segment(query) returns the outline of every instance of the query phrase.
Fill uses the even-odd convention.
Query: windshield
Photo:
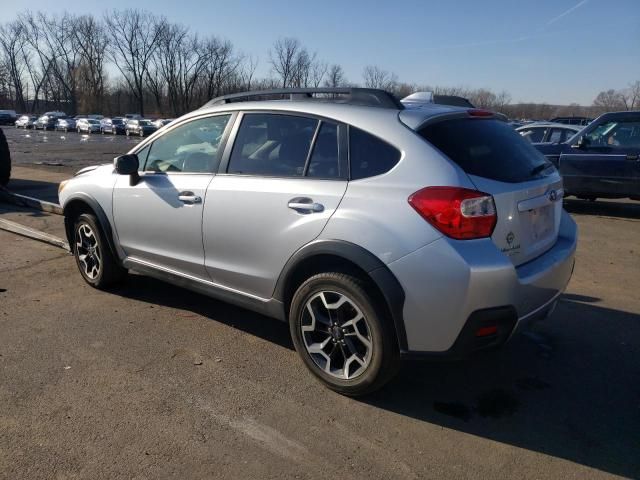
[[[141,120],[140,119],[139,124],[143,126],[147,126],[151,125],[151,122],[146,120]]]

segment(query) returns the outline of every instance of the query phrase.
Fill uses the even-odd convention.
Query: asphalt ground
[[[363,399],[350,399],[328,391],[307,372],[293,349],[286,324],[138,275],[130,275],[125,284],[107,293],[93,289],[82,281],[72,257],[59,248],[0,231],[0,479],[229,478],[366,478],[371,479],[440,478],[640,478],[640,204],[632,202],[586,202],[570,199],[564,204],[579,224],[580,239],[574,276],[552,317],[533,326],[498,351],[478,354],[462,362],[406,362],[397,378],[378,393]],[[10,187],[21,193],[54,197],[58,181],[85,164],[102,163],[129,149],[126,138],[69,143],[44,151],[8,132],[16,166]],[[0,215],[50,232],[59,231],[61,218],[1,204]],[[63,166],[35,164],[53,158]]]

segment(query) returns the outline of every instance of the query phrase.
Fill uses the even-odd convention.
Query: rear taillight
[[[493,232],[497,219],[495,204],[492,196],[478,191],[455,187],[427,187],[416,192],[409,197],[408,202],[425,220],[444,234],[455,239],[473,239],[490,237]]]

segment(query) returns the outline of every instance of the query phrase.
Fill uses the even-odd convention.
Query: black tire
[[[295,293],[292,300],[289,315],[290,332],[296,349],[308,369],[329,388],[339,393],[349,396],[358,396],[365,395],[379,389],[396,374],[400,364],[397,340],[393,326],[386,309],[369,284],[354,276],[341,273],[330,272],[318,274],[306,280]],[[343,379],[325,372],[316,362],[307,350],[303,336],[302,329],[307,302],[311,301],[320,291],[344,296],[361,311],[366,321],[366,327],[371,345],[371,350],[369,362],[364,370],[352,379]]]
[[[0,129],[0,185],[3,186],[7,185],[9,181],[11,172],[11,160],[10,153],[7,141],[2,129]]]
[[[90,214],[82,214],[74,221],[73,240],[71,247],[79,270],[84,280],[93,287],[99,289],[105,289],[121,282],[126,276],[127,270],[122,267],[112,253],[106,241],[103,231],[94,215]],[[87,227],[91,231],[95,240],[96,247],[87,255],[88,248],[77,245],[83,243],[84,236],[79,232]],[[97,271],[93,277],[88,272],[89,266],[99,264]],[[82,254],[94,259],[81,260]],[[99,256],[99,262],[95,262],[95,255]]]

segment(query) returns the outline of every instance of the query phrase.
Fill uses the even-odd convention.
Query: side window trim
[[[149,142],[145,142],[142,147],[135,151],[136,155],[143,151],[144,149],[148,149],[144,165],[142,166],[141,173],[152,175],[215,175],[219,169],[224,154],[226,150],[227,144],[231,131],[235,125],[235,121],[239,113],[234,111],[230,112],[218,112],[189,118],[181,122],[171,126],[171,128]],[[214,166],[210,172],[161,172],[146,170],[146,165],[154,143],[158,140],[177,128],[192,122],[208,118],[212,118],[226,115],[230,116],[221,139],[216,158],[214,162]]]
[[[302,178],[307,177],[311,159],[316,147],[316,144],[321,127],[324,122],[322,121],[318,121],[314,134],[312,138],[309,150],[308,150],[303,171]]]

